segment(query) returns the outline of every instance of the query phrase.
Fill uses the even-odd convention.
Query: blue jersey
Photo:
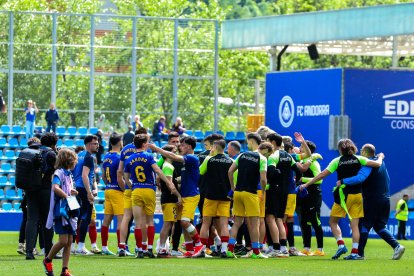
[[[103,163],[102,164],[103,170],[107,180],[106,189],[121,190],[121,189],[118,184],[117,177],[117,171],[119,166],[120,158],[120,154],[117,152],[108,152],[104,157]]]
[[[125,161],[125,165],[124,172],[130,173],[130,179],[132,183],[132,190],[139,188],[150,188],[156,190],[154,173],[152,165],[156,163],[152,155],[147,152],[138,152],[133,154]]]
[[[199,159],[194,155],[191,154],[183,156],[184,160],[184,165],[181,171],[181,190],[180,192],[182,197],[190,197],[194,196],[199,195],[199,191],[198,184],[200,174],[199,169]]]
[[[26,113],[26,121],[34,122],[36,117],[36,115],[35,108],[31,107],[33,108],[25,108],[25,113],[28,109],[29,111],[30,112]]]
[[[131,143],[123,147],[120,154],[120,161],[123,161],[124,163],[124,169],[125,167],[125,161],[133,154],[137,152],[137,148],[135,147],[134,143]],[[130,189],[128,185],[125,185],[125,189]]]
[[[90,170],[88,176],[90,188],[92,189],[93,180],[95,176],[94,169],[95,169],[94,160],[92,156],[89,152],[85,151],[83,151],[78,154],[78,162],[74,169],[72,173],[74,177],[75,185],[78,188],[84,188],[83,180],[82,179],[82,175],[83,167],[88,167]]]

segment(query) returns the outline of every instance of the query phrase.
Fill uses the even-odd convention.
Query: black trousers
[[[34,247],[36,243],[36,239],[39,231],[43,233],[44,241],[45,254],[48,254],[52,246],[53,234],[54,234],[53,229],[47,229],[46,224],[49,211],[50,197],[51,189],[42,189],[37,191],[29,191],[26,193],[27,199],[27,209],[26,236],[26,252],[32,252]]]
[[[398,230],[397,239],[406,239],[406,221],[398,220]]]

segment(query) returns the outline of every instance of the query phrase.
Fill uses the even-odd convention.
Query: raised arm
[[[304,151],[304,153],[301,153],[301,159],[303,159],[311,156],[311,152],[306,142],[306,141],[300,132],[296,132],[294,133],[295,139],[299,144],[300,142],[303,147]]]
[[[183,156],[175,154],[172,152],[166,151],[158,147],[153,144],[149,144],[148,147],[153,151],[160,153],[161,155],[171,159],[174,161],[183,163],[185,162]]]

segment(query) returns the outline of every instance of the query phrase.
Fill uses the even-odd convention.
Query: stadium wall
[[[276,72],[268,73],[266,77],[266,106],[265,121],[266,125],[283,135],[293,136],[294,131],[301,131],[306,139],[314,141],[318,147],[316,151],[324,157],[320,162],[322,171],[334,157],[338,156],[337,150],[329,150],[329,119],[330,115],[349,115],[349,136],[356,144],[359,150],[366,143],[371,143],[375,145],[378,152],[384,152],[385,160],[391,180],[390,191],[392,197],[391,208],[394,209],[395,203],[401,197],[401,193],[414,183],[414,171],[409,161],[413,151],[411,145],[414,135],[414,71],[390,70],[376,70],[337,68],[329,69],[287,72]],[[323,201],[322,216],[329,216],[329,208],[333,203],[332,191],[336,181],[336,174],[332,174],[325,179],[322,185],[323,195]],[[389,228],[396,224],[392,217],[389,223]],[[408,223],[408,227],[414,226],[412,218]],[[325,225],[329,225],[326,220]]]

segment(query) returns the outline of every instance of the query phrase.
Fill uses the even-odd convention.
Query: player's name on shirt
[[[359,159],[351,159],[349,160],[340,160],[338,164],[338,167],[342,165],[343,165],[359,164],[360,163]]]
[[[112,159],[108,157],[109,158],[105,158],[103,162],[111,164],[113,163],[113,160]]]
[[[130,164],[132,164],[136,162],[142,162],[146,163],[148,160],[147,158],[139,157],[135,158],[134,158],[130,160],[129,159]]]
[[[242,155],[238,158],[243,159],[244,159],[255,162],[259,162],[259,158],[258,158],[251,156],[249,156],[244,154]]]

